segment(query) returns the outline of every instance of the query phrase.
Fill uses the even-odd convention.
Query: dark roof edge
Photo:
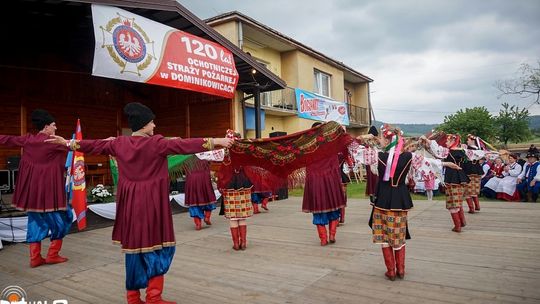
[[[232,20],[236,19],[250,23],[283,39],[299,48],[305,52],[313,54],[318,57],[327,62],[330,61],[330,63],[334,65],[342,68],[348,71],[358,77],[362,78],[368,82],[373,82],[373,79],[361,73],[346,65],[342,62],[336,60],[310,47],[274,29],[267,26],[252,18],[237,11],[233,11],[225,13],[205,19],[204,22],[211,24],[220,24],[232,19]]]

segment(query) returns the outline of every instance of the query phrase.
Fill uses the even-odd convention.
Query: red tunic
[[[28,134],[24,136],[18,136],[0,135],[0,145],[5,145],[9,147],[21,147],[24,149],[19,166],[19,171],[12,203],[14,207],[20,210],[34,212],[49,212],[61,210],[66,210],[65,180],[64,176],[65,168],[65,163],[68,149],[64,146],[47,143],[43,142],[50,137],[46,134],[42,133],[36,134]]]
[[[302,212],[318,213],[334,211],[346,206],[346,199],[342,188],[341,179],[341,175],[339,171],[339,160],[337,155],[315,161],[306,166],[306,179],[303,199]]]
[[[118,164],[119,172],[117,196],[116,218],[112,237],[113,241],[121,244],[123,252],[130,253],[148,252],[175,245],[175,240],[169,196],[169,185],[167,161],[167,154],[190,154],[207,151],[207,141],[203,139],[167,139],[160,135],[150,137],[130,136],[120,136],[113,140],[81,140],[79,151],[90,154],[107,154],[115,156]]]
[[[211,204],[216,201],[216,196],[211,181],[210,165],[209,161],[196,159],[193,167],[188,169],[187,171],[185,187],[185,204],[188,206],[203,206]]]

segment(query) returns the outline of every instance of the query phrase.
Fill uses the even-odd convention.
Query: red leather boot
[[[254,203],[252,203],[253,207],[253,213],[256,214],[260,213],[258,206],[258,204]]]
[[[231,234],[233,242],[233,248],[234,250],[238,250],[240,249],[239,240],[239,227],[230,227]]]
[[[394,281],[396,277],[396,271],[395,273],[396,264],[392,247],[382,247],[382,250],[385,264],[387,268],[387,273],[386,271],[385,275],[389,280]]]
[[[470,197],[466,198],[466,199],[469,210],[468,213],[474,214],[475,213],[475,209],[472,197]]]
[[[37,267],[44,264],[46,262],[41,255],[41,242],[31,242],[33,243],[29,243],[30,257],[30,267],[33,268]]]
[[[140,291],[138,290],[127,290],[126,298],[128,304],[143,304],[146,302],[143,302],[140,298]]]
[[[398,278],[403,279],[405,275],[405,246],[403,246],[400,250],[396,250],[394,251],[395,257],[396,266],[397,270],[397,277],[400,277]]]
[[[150,278],[146,292],[146,303],[149,304],[176,304],[176,302],[168,301],[162,299],[161,295],[163,290],[164,282],[164,276],[162,275]]]
[[[451,215],[454,225],[454,229],[453,227],[452,231],[457,232],[461,232],[461,225],[460,216],[459,212],[455,213],[451,213]]]
[[[195,229],[197,230],[201,230],[202,228],[202,222],[200,218],[196,216],[192,218],[194,219],[193,220],[195,225]]]
[[[466,225],[466,221],[464,213],[463,207],[460,207],[459,215],[460,219],[461,227],[465,227]]]
[[[345,207],[344,207],[340,209],[340,217],[339,222],[340,224],[344,224],[345,214]]]
[[[336,242],[335,237],[337,231],[338,221],[339,220],[332,220],[334,221],[330,221],[329,226],[329,241],[330,243],[334,243]]]
[[[59,255],[59,251],[61,250],[62,244],[62,239],[57,239],[59,240],[52,240],[49,248],[47,256],[45,260],[46,264],[53,264],[66,262],[69,259]]]
[[[205,217],[204,215],[204,221],[206,224],[207,225],[212,225],[210,218],[211,218],[212,211],[210,210],[205,210],[204,213]]]
[[[270,198],[263,198],[262,201],[262,208],[268,211],[269,210],[267,206],[269,199]]]
[[[316,224],[318,233],[320,240],[321,246],[325,246],[328,244],[327,237],[327,233],[326,226],[324,225],[317,225]]]
[[[475,211],[480,211],[480,207],[479,200],[478,196],[474,196],[473,199],[475,207]]]
[[[239,225],[240,243],[239,245],[241,250],[245,250],[247,246],[247,225]]]

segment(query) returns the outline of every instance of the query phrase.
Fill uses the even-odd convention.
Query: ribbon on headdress
[[[479,146],[482,150],[486,150],[495,151],[496,149],[489,143],[483,140],[482,138],[478,137],[477,138],[477,139],[480,144],[480,146]]]
[[[394,177],[397,166],[403,145],[404,141],[399,135],[395,134],[392,138],[391,142],[385,147],[385,151],[388,152],[388,157],[386,165],[385,172],[383,179],[384,181],[388,181],[389,179]]]

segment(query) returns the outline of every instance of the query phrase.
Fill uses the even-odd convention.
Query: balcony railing
[[[349,116],[350,124],[357,125],[364,125],[368,126],[369,122],[368,109],[364,107],[355,106],[355,105],[348,104]]]
[[[284,89],[261,93],[261,106],[266,109],[271,110],[277,110],[281,112],[288,112],[292,114],[297,114],[297,106],[295,92],[293,88],[286,88]],[[368,108],[356,106],[355,105],[347,104],[349,113],[349,119],[352,126],[368,126],[369,124]],[[246,101],[248,103],[253,104],[254,100],[252,98]]]
[[[293,88],[284,88],[286,89],[267,92],[261,93],[261,105],[266,108],[277,109],[295,112],[297,111],[297,107],[295,95],[295,92]]]

